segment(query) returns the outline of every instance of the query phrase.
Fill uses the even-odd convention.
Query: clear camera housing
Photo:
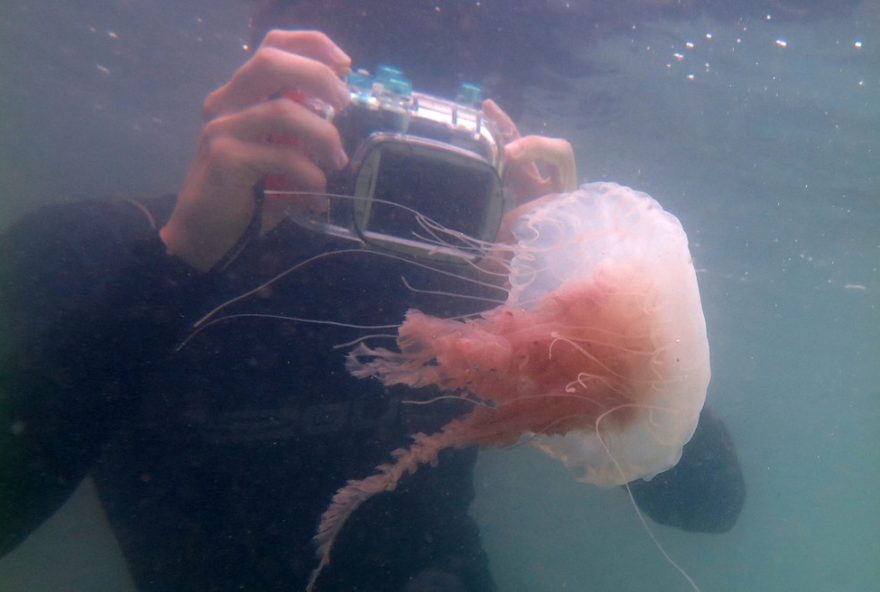
[[[457,260],[477,258],[473,251],[463,249],[467,242],[453,239],[457,233],[489,243],[495,239],[504,209],[501,177],[503,172],[503,143],[496,123],[480,111],[480,88],[473,85],[462,85],[456,101],[449,100],[413,91],[410,83],[399,70],[382,66],[374,77],[361,70],[348,77],[351,100],[347,110],[330,116],[341,134],[344,147],[351,158],[348,167],[328,177],[328,192],[350,196],[354,199],[332,199],[328,218],[318,224],[322,232],[361,242],[373,247],[418,256],[443,257]],[[439,244],[424,227],[424,217],[447,230],[445,244]]]

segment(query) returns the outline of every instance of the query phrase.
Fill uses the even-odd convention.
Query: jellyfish
[[[695,430],[710,378],[709,347],[695,271],[681,223],[647,194],[613,183],[589,183],[572,192],[551,195],[515,210],[507,229],[510,238],[506,302],[473,318],[441,319],[410,309],[398,332],[395,350],[359,344],[348,356],[347,369],[355,376],[418,389],[428,386],[475,403],[469,413],[446,424],[438,433],[413,435],[411,446],[391,452],[392,461],[377,467],[376,473],[341,487],[323,515],[315,539],[320,560],[307,587],[312,590],[323,568],[329,563],[332,546],[347,519],[370,497],[395,488],[400,480],[424,464],[437,464],[440,450],[467,447],[508,447],[525,440],[564,464],[578,480],[605,488],[651,477],[675,465]]]

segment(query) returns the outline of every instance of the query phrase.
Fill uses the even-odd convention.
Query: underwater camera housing
[[[309,223],[324,233],[361,242],[371,247],[411,256],[461,261],[477,258],[473,250],[464,250],[467,244],[454,238],[459,233],[483,241],[494,242],[504,211],[502,185],[503,143],[496,123],[480,111],[481,89],[474,85],[465,84],[460,88],[456,102],[413,91],[410,83],[400,71],[386,66],[379,69],[376,76],[360,71],[352,73],[347,80],[351,94],[350,106],[332,118],[351,161],[345,169],[328,176],[328,193],[354,196],[352,200],[332,199],[326,221]],[[451,231],[440,242],[419,222],[425,218]]]

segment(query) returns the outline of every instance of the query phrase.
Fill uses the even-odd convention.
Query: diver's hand
[[[483,112],[497,123],[504,142],[505,169],[504,180],[505,197],[512,206],[503,219],[496,238],[499,243],[513,242],[512,225],[525,212],[534,208],[543,201],[538,198],[552,199],[556,193],[573,191],[578,187],[574,151],[567,140],[538,136],[522,136],[513,120],[492,100],[485,100],[482,106]],[[544,176],[538,166],[538,162],[543,165],[548,174]]]
[[[505,186],[508,197],[515,206],[520,205],[550,193],[575,191],[577,184],[575,159],[572,147],[567,140],[540,136],[529,136],[521,137],[517,126],[507,114],[492,100],[486,100],[482,106],[483,111],[497,123],[505,143],[505,159],[506,163]],[[536,163],[542,163],[547,171],[547,176],[542,175]]]
[[[324,192],[326,185],[325,171],[343,168],[348,162],[336,127],[299,102],[282,97],[283,93],[294,92],[308,99],[318,99],[339,110],[346,106],[349,95],[347,87],[341,79],[350,69],[351,59],[323,33],[312,31],[275,31],[270,32],[251,58],[237,70],[229,81],[206,98],[204,105],[205,123],[172,217],[159,233],[168,251],[199,270],[209,270],[234,246],[252,218],[254,209],[253,186],[268,175],[284,175],[287,189],[314,192]],[[281,221],[285,204],[267,197],[263,207],[263,231],[268,230]],[[271,142],[273,136],[293,140],[284,142]]]

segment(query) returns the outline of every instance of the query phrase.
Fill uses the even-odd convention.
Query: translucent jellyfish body
[[[398,351],[360,346],[350,355],[348,368],[357,377],[377,377],[387,385],[402,384],[417,388],[431,385],[476,401],[472,411],[433,434],[415,434],[412,446],[392,452],[394,462],[379,467],[376,475],[350,483],[339,491],[325,514],[316,539],[322,559],[312,581],[328,561],[331,544],[348,516],[371,495],[394,489],[399,479],[425,463],[436,463],[439,451],[449,447],[513,445],[524,437],[569,468],[577,479],[602,486],[619,485],[638,478],[648,478],[674,465],[695,430],[710,378],[709,349],[697,281],[684,230],[678,220],[648,195],[617,184],[593,183],[567,194],[549,196],[518,210],[509,228],[513,243],[497,249],[510,254],[507,302],[470,320],[445,320],[411,310],[398,331]]]

